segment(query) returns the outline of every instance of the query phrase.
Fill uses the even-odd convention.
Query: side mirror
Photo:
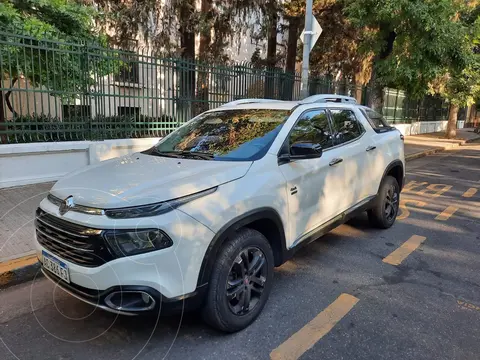
[[[318,158],[322,156],[322,148],[319,144],[309,143],[294,143],[290,148],[291,159],[305,159]]]

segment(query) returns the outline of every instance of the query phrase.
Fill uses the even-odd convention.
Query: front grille
[[[60,219],[49,214],[38,208],[36,214],[35,224],[37,239],[39,243],[53,254],[61,258],[81,266],[92,267],[100,266],[114,258],[101,234],[102,230],[89,228]]]

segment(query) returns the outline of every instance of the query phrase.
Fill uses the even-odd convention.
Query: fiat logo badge
[[[60,215],[63,215],[70,210],[75,206],[74,200],[72,194],[62,201],[62,202],[59,207],[59,211]]]

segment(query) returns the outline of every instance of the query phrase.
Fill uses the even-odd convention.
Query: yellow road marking
[[[409,217],[410,216],[410,212],[406,205],[408,204],[412,204],[417,206],[418,207],[422,207],[426,206],[426,203],[422,201],[419,201],[411,199],[407,199],[405,200],[400,200],[400,204],[399,207],[401,211],[401,213],[397,216],[397,220],[403,220]]]
[[[418,192],[417,191],[417,195],[424,195],[429,197],[433,197],[433,198],[441,196],[444,193],[452,188],[452,186],[443,184],[430,184],[424,189]],[[428,193],[431,192],[433,193]]]
[[[398,248],[382,260],[384,262],[393,265],[398,265],[404,260],[423,243],[426,239],[426,237],[414,235],[405,242]]]
[[[271,360],[296,360],[332,329],[353,307],[360,299],[346,293],[342,294],[332,303],[312,320],[278,347],[270,353]]]
[[[31,255],[1,263],[0,264],[0,274],[19,268],[30,265],[35,264],[38,260],[36,255]]]
[[[477,193],[477,189],[475,188],[469,188],[462,196],[467,198],[471,198],[472,197]]]
[[[435,219],[436,220],[444,221],[449,219],[458,209],[458,207],[452,206],[448,206],[443,212],[438,215]]]
[[[413,192],[412,190],[419,187],[426,185],[428,185],[428,182],[421,182],[419,183],[415,181],[411,181],[405,185],[403,191],[404,192]]]
[[[468,309],[479,311],[480,311],[480,306],[475,305],[462,300],[457,300],[457,304],[462,307]]]

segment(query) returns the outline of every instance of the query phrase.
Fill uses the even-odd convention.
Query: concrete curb
[[[465,141],[462,145],[464,145],[466,143],[471,143],[476,141],[480,139],[480,136],[478,136],[478,137],[466,140]]]
[[[18,284],[31,280],[36,276],[40,276],[43,274],[39,271],[40,269],[40,263],[39,263],[36,255],[27,256],[2,263],[0,263],[0,289],[2,289]]]
[[[405,161],[409,161],[420,158],[428,156],[445,150],[447,149],[440,147],[439,148],[435,148],[411,154],[405,156]]]
[[[470,143],[474,142],[480,139],[480,136],[478,137],[466,140],[462,140],[458,141],[455,143],[451,143],[447,145],[441,147],[437,147],[435,148],[422,151],[411,154],[405,156],[405,161],[410,161],[416,159],[434,154],[440,152],[454,148]]]

